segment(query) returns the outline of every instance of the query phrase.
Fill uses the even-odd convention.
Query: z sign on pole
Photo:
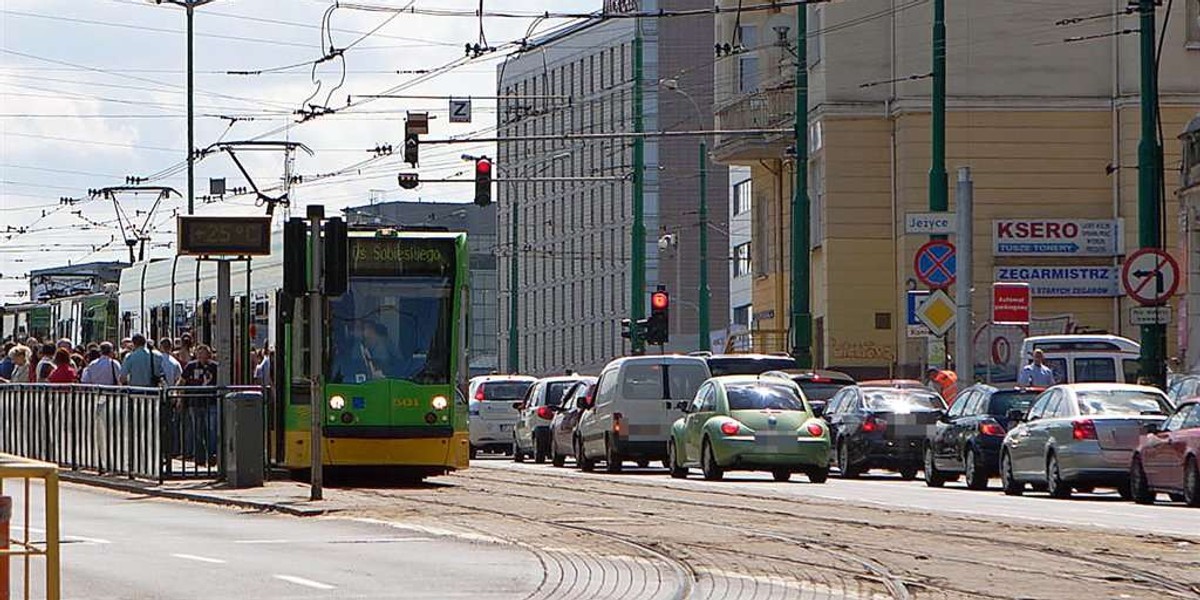
[[[1029,283],[1005,282],[997,282],[993,284],[992,323],[999,325],[1029,325],[1031,318],[1031,289]]]
[[[458,99],[452,98],[449,102],[449,122],[454,123],[471,123],[471,99]]]
[[[1180,268],[1175,259],[1162,250],[1153,248],[1142,248],[1130,255],[1125,262],[1122,272],[1122,279],[1126,291],[1130,298],[1145,306],[1161,305],[1176,293],[1180,280]]]

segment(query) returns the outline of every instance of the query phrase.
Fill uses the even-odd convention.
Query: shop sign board
[[[994,268],[994,282],[1024,282],[1030,285],[1032,297],[1115,297],[1121,295],[1119,268],[1104,266],[1004,266]]]
[[[1051,257],[1102,256],[1115,256],[1120,254],[1121,220],[1063,219],[1007,219],[993,221],[993,252],[995,256],[1047,256]]]

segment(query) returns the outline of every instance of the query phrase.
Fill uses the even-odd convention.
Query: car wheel
[[[1004,494],[1012,496],[1020,496],[1024,493],[1025,484],[1016,480],[1013,469],[1012,460],[1008,452],[1003,452],[1001,459],[1001,479]]]
[[[1196,459],[1193,457],[1188,459],[1185,465],[1184,502],[1191,507],[1200,507],[1200,465],[1198,465]]]
[[[1046,474],[1046,481],[1047,491],[1051,497],[1059,499],[1066,499],[1071,497],[1072,490],[1069,484],[1062,480],[1060,467],[1057,459],[1056,454],[1051,453],[1047,459]]]
[[[1131,462],[1129,477],[1129,488],[1132,499],[1139,504],[1154,504],[1156,494],[1149,487],[1141,457],[1135,454]]]
[[[605,469],[607,473],[621,473],[623,465],[621,457],[613,446],[610,438],[606,436],[605,447]]]
[[[792,475],[791,471],[786,469],[774,469],[772,473],[773,480],[777,482],[786,482],[790,480]]]
[[[595,467],[595,463],[593,459],[588,458],[584,450],[582,439],[581,437],[577,437],[575,441],[575,458],[577,466],[584,472],[592,472]]]
[[[945,479],[942,473],[938,471],[935,465],[933,450],[931,446],[926,445],[924,452],[924,467],[923,465],[924,481],[928,487],[941,487],[945,484]]]
[[[477,458],[478,450],[475,446],[471,445],[469,448],[469,459],[474,460]]]
[[[988,476],[986,468],[978,459],[976,450],[973,448],[968,448],[964,458],[964,464],[965,482],[968,489],[973,490],[983,490],[987,489],[988,483]]]
[[[829,470],[828,466],[822,466],[820,467],[810,467],[806,472],[806,476],[811,483],[818,484],[822,484],[826,482],[828,478]]]
[[[557,441],[552,438],[550,452],[552,465],[560,468],[565,466],[566,455],[559,453]]]
[[[679,465],[676,447],[674,440],[668,441],[668,458],[664,461],[665,465],[670,471],[670,477],[678,479],[685,479],[688,474],[688,469]]]
[[[837,452],[837,459],[840,476],[843,478],[856,478],[861,474],[861,470],[850,465],[848,445],[843,441],[839,441]]]
[[[711,444],[708,439],[705,439],[702,446],[701,465],[704,478],[710,481],[717,481],[723,479],[724,471],[717,463]]]
[[[544,436],[539,436],[535,434],[533,437],[534,447],[534,463],[541,464],[545,463],[548,457],[548,444]]]

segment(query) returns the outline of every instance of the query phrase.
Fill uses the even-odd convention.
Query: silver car
[[[1000,468],[1005,494],[1020,495],[1027,484],[1046,489],[1055,498],[1068,498],[1074,490],[1086,493],[1097,487],[1116,487],[1125,498],[1129,495],[1129,470],[1132,453],[1147,425],[1161,423],[1172,410],[1167,397],[1157,388],[1115,383],[1090,383],[1054,386],[1040,395],[1018,425],[1009,430],[1003,443]]]
[[[536,380],[534,377],[514,375],[491,375],[477,377],[470,380],[468,392],[469,404],[468,410],[469,418],[470,458],[476,458],[478,451],[490,451],[511,454],[514,428],[520,413],[513,405],[521,400]]]

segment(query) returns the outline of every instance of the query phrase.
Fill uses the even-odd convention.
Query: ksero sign
[[[1121,222],[1116,220],[1054,219],[1016,219],[1012,220],[997,220],[993,222],[993,252],[995,256],[1114,256],[1120,254]]]

